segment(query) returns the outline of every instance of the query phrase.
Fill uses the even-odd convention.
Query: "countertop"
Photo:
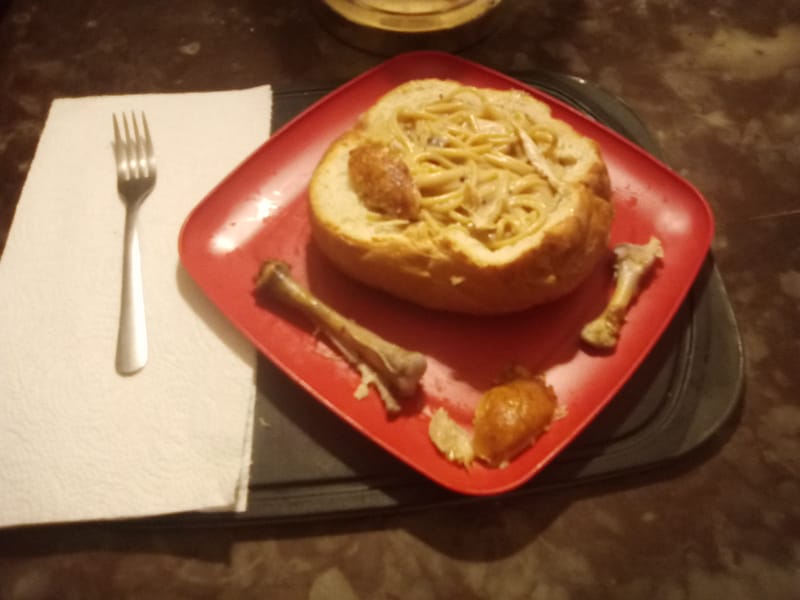
[[[753,2],[674,0],[507,0],[491,33],[458,54],[496,69],[518,73],[537,68],[586,78],[625,101],[639,116],[662,147],[666,162],[701,190],[715,212],[716,233],[711,250],[733,305],[745,348],[745,384],[741,406],[726,430],[690,457],[655,471],[531,496],[367,518],[239,527],[159,528],[106,524],[25,528],[0,532],[0,598],[303,598],[622,599],[800,598],[800,187],[800,4],[792,0]],[[179,0],[159,2],[17,0],[0,4],[0,134],[0,251],[51,101],[55,97],[121,93],[191,91],[305,83],[325,85],[346,81],[386,58],[351,46],[329,33],[304,3],[287,0]]]

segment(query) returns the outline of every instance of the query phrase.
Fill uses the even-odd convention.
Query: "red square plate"
[[[520,485],[536,474],[586,426],[611,399],[651,349],[681,303],[707,253],[713,233],[713,219],[705,200],[690,184],[627,140],[555,99],[502,74],[445,53],[418,52],[397,56],[334,91],[277,132],[217,187],[189,215],[180,234],[180,255],[185,268],[217,306],[262,352],[327,407],[379,445],[436,482],[458,492],[477,495],[497,494]],[[616,214],[610,243],[647,241],[652,234],[661,238],[666,257],[631,309],[618,348],[611,354],[589,353],[578,344],[579,328],[602,310],[612,288],[611,259],[597,269],[579,289],[561,301],[516,315],[499,317],[466,317],[429,311],[395,299],[347,279],[330,266],[311,243],[307,209],[307,184],[326,147],[384,93],[408,80],[427,77],[448,78],[479,87],[522,89],[552,106],[553,114],[600,144],[610,172]],[[425,410],[389,420],[375,392],[361,401],[352,396],[360,377],[319,340],[307,322],[287,312],[272,313],[255,304],[252,282],[264,258],[280,258],[292,265],[294,276],[325,302],[391,341],[428,355],[430,365],[421,383]],[[451,464],[438,453],[426,435],[430,412],[443,405],[455,420],[469,427],[477,399],[511,363],[545,374],[567,412],[545,434],[504,469],[490,469],[478,464],[468,469]]]

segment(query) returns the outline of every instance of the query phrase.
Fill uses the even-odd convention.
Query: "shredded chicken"
[[[551,185],[553,189],[559,189],[560,185],[559,180],[553,171],[548,160],[543,154],[537,145],[521,127],[517,127],[517,131],[521,141],[523,150],[529,162],[547,181]]]

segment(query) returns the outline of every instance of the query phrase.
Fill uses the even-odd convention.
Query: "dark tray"
[[[730,419],[740,399],[743,374],[742,348],[735,319],[720,277],[710,254],[682,307],[647,359],[599,417],[539,475],[507,496],[518,496],[625,474],[666,464],[700,447]],[[429,481],[352,429],[296,385],[263,356],[258,362],[258,393],[254,429],[253,457],[248,511],[238,514],[192,514],[176,518],[180,521],[224,522],[282,521],[415,509],[446,503],[486,500],[455,494]],[[518,77],[594,117],[659,157],[659,149],[635,114],[616,98],[580,79],[547,73],[529,73]],[[331,89],[275,90],[272,128],[277,129]]]

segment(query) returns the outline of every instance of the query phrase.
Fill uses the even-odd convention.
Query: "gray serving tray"
[[[743,381],[743,355],[739,331],[723,284],[710,253],[693,287],[672,322],[643,364],[596,420],[540,474],[505,497],[530,494],[655,468],[686,456],[707,443],[730,422],[740,400]],[[449,503],[487,501],[454,493],[434,484],[356,432],[299,387],[265,358],[260,356],[257,380],[258,387],[248,511],[238,514],[191,514],[168,518],[169,523],[242,523],[324,519],[422,508]],[[517,77],[570,104],[634,141],[656,157],[661,152],[638,118],[623,102],[582,79],[537,71]],[[275,130],[331,90],[325,89],[275,90],[273,121]]]

